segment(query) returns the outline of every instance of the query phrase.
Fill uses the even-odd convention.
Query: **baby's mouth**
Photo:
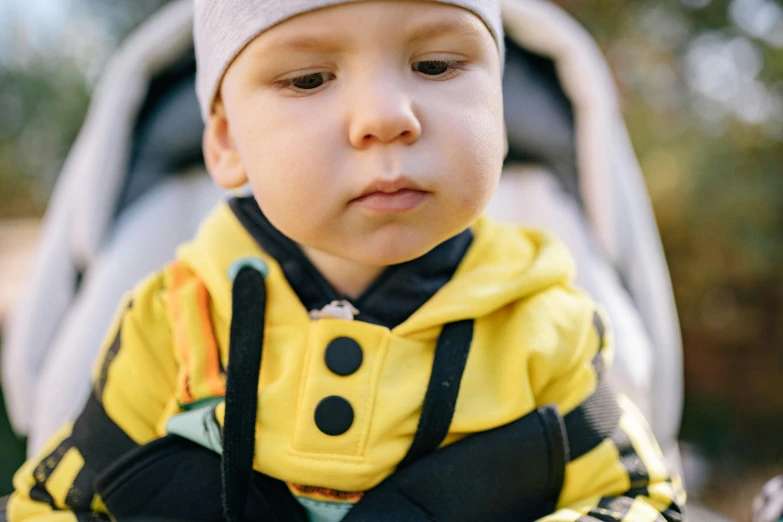
[[[411,211],[419,207],[432,194],[404,174],[393,178],[378,178],[368,185],[358,197],[350,201],[373,213],[398,213]]]
[[[411,211],[423,204],[430,195],[427,191],[405,188],[392,192],[374,191],[352,200],[352,202],[373,213],[399,213]]]

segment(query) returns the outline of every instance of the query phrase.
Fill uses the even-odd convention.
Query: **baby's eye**
[[[305,91],[317,89],[330,80],[335,78],[332,73],[324,72],[319,72],[288,79],[277,82],[280,88],[294,87],[294,88]]]
[[[302,89],[308,90],[317,88],[321,86],[326,81],[324,73],[315,73],[291,79],[292,86]]]
[[[417,62],[413,64],[413,70],[427,76],[439,76],[444,74],[450,70],[465,70],[465,63],[457,61],[434,61],[430,60],[426,61]]]

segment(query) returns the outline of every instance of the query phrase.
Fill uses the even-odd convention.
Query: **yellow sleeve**
[[[567,365],[540,392],[539,403],[557,403],[563,414],[567,414],[593,395],[601,385],[602,401],[612,403],[596,410],[606,419],[594,418],[590,421],[603,425],[604,435],[592,449],[571,459],[566,466],[564,483],[555,512],[541,520],[547,522],[651,522],[680,521],[684,519],[685,493],[680,478],[667,470],[661,451],[646,421],[634,405],[626,398],[607,389],[604,382],[612,357],[612,337],[605,315],[596,310],[585,326],[582,341]]]
[[[165,306],[164,277],[162,273],[149,278],[137,287],[123,304],[108,335],[95,371],[91,396],[76,421],[64,427],[49,442],[40,455],[26,462],[17,472],[13,480],[14,490],[7,507],[7,519],[12,522],[35,520],[42,521],[110,520],[100,498],[95,492],[93,484],[95,478],[118,458],[157,437],[157,425],[165,409],[170,407],[177,378],[177,367],[173,352],[168,314]]]

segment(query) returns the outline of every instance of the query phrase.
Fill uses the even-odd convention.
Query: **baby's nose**
[[[355,101],[349,131],[349,138],[352,145],[360,149],[371,146],[375,143],[385,144],[397,141],[407,144],[412,144],[418,140],[422,132],[421,124],[417,116],[410,96],[403,91],[392,89],[383,89],[379,92],[368,92]]]

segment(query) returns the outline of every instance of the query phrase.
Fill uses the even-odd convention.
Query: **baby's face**
[[[497,185],[505,150],[499,56],[494,39],[479,18],[467,10],[434,2],[381,0],[346,4],[301,15],[267,30],[248,45],[230,66],[221,85],[221,98],[210,121],[229,157],[210,170],[222,185],[234,185],[245,180],[213,171],[241,165],[262,210],[276,228],[298,243],[344,259],[375,266],[394,264],[416,258],[468,227],[484,209]]]

